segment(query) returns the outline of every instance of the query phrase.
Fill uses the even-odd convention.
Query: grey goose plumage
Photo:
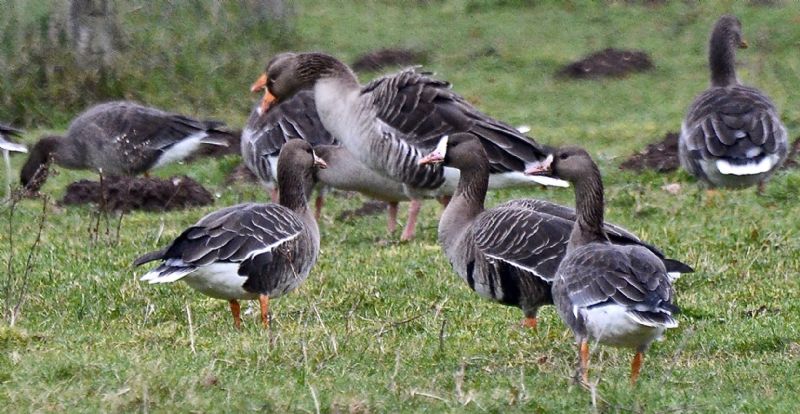
[[[711,86],[693,101],[683,122],[679,139],[679,156],[681,164],[686,170],[712,187],[744,187],[759,184],[759,188],[784,163],[788,150],[788,139],[786,130],[772,101],[758,89],[740,84],[735,71],[736,48],[748,46],[742,37],[741,23],[735,16],[725,15],[718,20],[712,31],[709,43],[709,64],[711,75]]]
[[[306,279],[318,256],[320,238],[317,224],[307,204],[306,195],[313,182],[314,168],[325,168],[325,163],[315,156],[309,143],[295,138],[284,145],[280,155],[277,179],[280,191],[280,204],[262,204],[248,203],[232,206],[209,214],[187,229],[165,248],[145,254],[133,263],[138,266],[156,260],[161,261],[160,265],[143,276],[141,280],[154,284],[183,280],[193,288],[211,297],[228,300],[237,328],[240,323],[238,299],[260,299],[262,322],[268,326],[268,301],[295,289]]]
[[[10,196],[11,180],[10,152],[17,152],[26,153],[27,149],[24,145],[11,141],[11,137],[17,137],[21,135],[23,131],[4,124],[0,123],[0,150],[2,150],[6,171],[6,197]]]
[[[620,245],[611,241],[604,224],[604,198],[602,180],[599,170],[587,152],[579,148],[564,148],[556,152],[542,168],[574,184],[576,203],[576,219],[569,238],[566,254],[558,267],[552,288],[553,299],[560,317],[573,330],[579,349],[578,378],[588,384],[589,339],[605,344],[633,348],[636,352],[631,367],[631,382],[635,383],[640,371],[644,353],[653,341],[661,336],[667,328],[675,328],[678,324],[673,315],[679,310],[673,303],[674,293],[665,264],[659,256],[645,246],[634,244]]]
[[[417,204],[422,197],[440,196],[452,192],[457,182],[445,169],[417,163],[425,153],[435,146],[441,136],[459,132],[470,132],[479,138],[489,157],[493,179],[497,186],[521,185],[536,182],[552,185],[564,185],[564,183],[539,177],[526,176],[523,170],[544,158],[548,150],[515,129],[480,112],[450,88],[450,84],[414,68],[409,68],[398,73],[382,77],[362,86],[350,68],[332,56],[320,53],[284,53],[273,57],[258,82],[266,89],[262,110],[275,102],[286,99],[301,90],[312,89],[320,118],[326,129],[367,167],[404,185],[406,194]]]
[[[484,207],[489,171],[486,153],[476,139],[469,134],[456,134],[444,139],[442,145],[423,159],[424,163],[441,163],[460,170],[461,178],[454,196],[442,215],[439,225],[439,241],[454,270],[481,296],[509,305],[520,307],[524,312],[527,326],[535,326],[536,315],[541,305],[552,304],[550,287],[560,263],[566,253],[571,232],[578,217],[573,209],[540,200],[513,200],[486,211]],[[676,260],[664,258],[663,253],[621,227],[606,223],[605,227],[618,243],[641,247],[651,252],[675,272],[691,272],[692,268]]]
[[[20,174],[22,184],[28,186],[42,166],[46,165],[50,159],[62,167],[73,169],[93,169],[109,175],[137,175],[187,157],[202,144],[227,145],[226,140],[219,135],[229,133],[220,129],[222,123],[211,121],[201,121],[182,115],[167,112],[128,101],[113,101],[93,106],[74,119],[64,137],[49,136],[41,138],[34,146]]]

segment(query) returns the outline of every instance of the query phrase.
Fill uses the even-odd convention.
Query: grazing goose
[[[436,150],[424,157],[420,162],[427,164],[441,163],[459,170],[461,174],[455,194],[442,215],[438,231],[440,244],[454,269],[479,295],[508,305],[520,307],[525,315],[524,325],[535,327],[538,307],[552,303],[550,287],[559,265],[567,250],[567,244],[577,216],[572,209],[540,200],[514,200],[488,210],[484,206],[490,168],[485,150],[473,135],[460,133],[443,138]],[[691,268],[683,263],[666,258],[658,249],[642,241],[624,229],[611,224],[603,224],[615,241],[627,245],[639,246],[664,262],[674,272],[692,272]]]
[[[108,175],[137,175],[187,157],[202,144],[228,145],[224,138],[215,135],[228,133],[217,129],[224,124],[218,122],[200,121],[181,115],[166,112],[127,101],[116,101],[97,105],[88,109],[72,121],[65,137],[47,136],[36,143],[21,171],[21,183],[27,187],[42,166],[46,166],[51,157],[58,165],[72,169],[94,169]]]
[[[316,113],[316,109],[311,92],[306,91],[297,95],[291,99],[273,107],[268,111],[260,111],[260,104],[253,108],[245,127],[242,132],[241,143],[241,152],[245,164],[258,178],[263,185],[269,189],[273,202],[277,202],[278,196],[276,187],[277,161],[281,148],[288,140],[298,138],[307,141],[314,147],[325,144],[336,144],[335,140],[322,126]],[[319,218],[323,202],[323,189],[319,188],[316,203],[315,217]],[[260,91],[260,87],[254,85],[254,91]]]
[[[418,163],[426,151],[431,149],[442,135],[469,131],[479,138],[488,155],[492,173],[497,187],[537,183],[552,185],[567,185],[563,181],[525,175],[523,170],[545,158],[547,150],[512,127],[491,118],[480,112],[450,89],[450,85],[412,68],[380,78],[362,87],[351,69],[332,56],[320,53],[282,53],[271,59],[264,73],[257,81],[253,88],[264,87],[265,93],[260,110],[265,111],[273,104],[289,98],[300,90],[312,89],[318,113],[323,126],[349,151],[368,168],[404,185],[404,190],[412,200],[411,210],[417,210],[421,198],[445,195],[453,189],[458,181],[456,175],[434,165],[422,165]],[[404,232],[402,239],[409,239],[414,235]],[[412,225],[415,217],[410,216],[409,221]]]
[[[630,380],[633,385],[639,375],[644,353],[652,342],[663,334],[666,329],[677,327],[678,323],[672,315],[679,310],[673,303],[674,292],[664,263],[658,255],[644,246],[636,244],[623,245],[612,243],[603,221],[604,210],[603,187],[600,172],[587,152],[579,148],[566,148],[558,151],[532,173],[548,171],[574,184],[577,217],[570,235],[565,255],[558,268],[552,287],[552,295],[559,314],[575,335],[579,350],[579,362],[578,377],[588,384],[589,339],[608,345],[634,348],[636,353],[632,363]]]
[[[8,137],[21,135],[22,131],[12,127],[0,123],[0,149],[2,149],[6,170],[6,197],[10,196],[11,186],[11,177],[10,152],[19,152],[26,153],[28,149],[24,146],[8,140]]]
[[[787,132],[780,120],[775,106],[767,96],[757,89],[741,85],[735,74],[735,48],[747,48],[747,43],[742,39],[741,23],[735,16],[725,15],[718,20],[711,34],[709,50],[709,64],[711,72],[711,86],[696,98],[690,107],[682,125],[679,141],[679,156],[681,164],[686,170],[712,187],[744,187],[758,184],[761,192],[766,181],[786,159],[788,147]]]
[[[284,145],[279,158],[277,176],[280,193],[280,204],[240,204],[211,213],[186,230],[165,248],[143,255],[133,263],[137,266],[156,260],[162,261],[158,267],[144,275],[140,280],[155,284],[183,280],[193,288],[211,297],[228,300],[236,328],[240,327],[240,299],[260,299],[262,324],[268,327],[268,303],[270,298],[276,298],[297,288],[307,277],[318,256],[320,239],[317,224],[307,205],[306,195],[313,183],[314,168],[326,168],[325,163],[315,155],[310,144],[298,139],[289,141]]]

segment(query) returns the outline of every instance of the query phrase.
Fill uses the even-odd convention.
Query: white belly
[[[189,286],[213,298],[229,300],[232,299],[256,299],[259,294],[246,291],[242,286],[248,278],[237,274],[239,265],[232,263],[215,263],[207,266],[203,266],[182,278]]]
[[[637,348],[645,348],[653,341],[662,335],[665,329],[664,327],[650,327],[637,322],[629,315],[624,307],[612,304],[612,305],[599,306],[588,309],[582,309],[581,313],[583,314],[587,330],[590,336],[601,343],[614,346]]]

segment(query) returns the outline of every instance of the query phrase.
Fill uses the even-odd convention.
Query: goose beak
[[[525,170],[525,175],[542,175],[546,173],[551,172],[553,159],[553,154],[549,154],[542,162],[532,165]]]
[[[430,153],[418,161],[418,165],[423,165],[438,164],[444,162],[445,156],[440,151],[436,150]]]
[[[749,46],[748,42],[746,40],[742,39],[741,40],[739,44],[739,48],[742,49],[747,49]]]
[[[321,169],[326,169],[328,166],[326,162],[321,158],[314,154],[314,160],[313,165],[318,168]]]
[[[250,90],[254,93],[263,90],[264,92],[264,96],[261,103],[259,107],[259,113],[262,114],[266,112],[275,102],[277,99],[269,90],[266,86],[268,81],[266,73],[260,76],[251,86]]]
[[[253,93],[259,92],[265,88],[267,83],[267,77],[266,73],[263,73],[251,86],[250,91]]]

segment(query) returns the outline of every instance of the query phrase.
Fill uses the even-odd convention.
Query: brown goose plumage
[[[276,298],[297,288],[307,277],[317,258],[320,240],[317,224],[307,205],[306,194],[313,181],[314,168],[325,168],[325,163],[314,155],[312,148],[307,142],[297,139],[284,144],[279,160],[278,181],[280,192],[280,204],[240,204],[211,213],[186,230],[169,245],[160,250],[143,255],[133,263],[138,266],[156,260],[162,261],[161,265],[144,275],[141,280],[151,283],[168,283],[183,279],[192,287],[209,296],[229,300],[236,327],[240,324],[238,300],[259,298],[261,305],[263,324],[267,325],[268,299]]]
[[[709,64],[711,72],[711,87],[698,96],[690,107],[683,123],[679,140],[679,156],[682,166],[690,173],[713,187],[744,187],[756,184],[762,185],[784,162],[788,151],[788,136],[774,105],[766,95],[757,89],[741,85],[735,74],[735,48],[748,46],[742,38],[740,21],[734,16],[725,15],[718,20],[711,34],[709,50]]]
[[[556,152],[543,168],[575,185],[576,217],[564,257],[560,264],[553,282],[552,293],[557,310],[562,319],[573,330],[579,349],[579,377],[584,383],[588,382],[589,339],[605,344],[633,348],[636,352],[631,368],[631,383],[636,382],[643,359],[643,354],[654,340],[661,336],[666,329],[676,327],[678,323],[673,316],[679,309],[673,304],[674,294],[669,276],[663,260],[650,249],[638,244],[621,245],[612,243],[603,222],[604,206],[603,188],[600,172],[586,151],[578,148],[565,148]]]
[[[449,137],[441,147],[444,151],[434,151],[422,160],[426,163],[440,163],[460,170],[461,176],[455,195],[445,210],[439,224],[439,241],[455,271],[480,295],[508,305],[520,307],[526,316],[526,324],[534,327],[538,307],[552,303],[550,287],[560,263],[566,253],[570,234],[577,217],[573,209],[540,200],[513,200],[489,210],[484,209],[489,170],[485,152],[477,140],[469,134],[457,134]],[[666,258],[658,249],[642,241],[628,231],[612,224],[603,224],[619,243],[639,246],[651,252],[675,272],[692,272],[691,268],[683,263]]]
[[[48,136],[41,139],[32,149],[29,157],[22,169],[20,178],[23,185],[28,185],[40,169],[51,157],[57,165],[72,169],[94,169],[108,175],[137,175],[188,156],[202,144],[227,145],[226,141],[216,134],[229,134],[219,129],[223,123],[199,120],[126,101],[116,101],[97,105],[88,109],[73,120],[65,137]]]
[[[433,166],[420,165],[418,161],[436,144],[442,135],[469,131],[478,138],[488,154],[492,171],[500,181],[507,181],[503,186],[528,184],[538,181],[548,185],[564,183],[523,175],[525,168],[543,159],[548,151],[533,140],[525,136],[512,127],[491,118],[480,112],[450,89],[450,85],[416,69],[409,69],[376,80],[364,86],[360,85],[354,73],[342,62],[329,55],[318,53],[283,53],[275,57],[268,63],[266,71],[257,83],[266,89],[262,108],[288,98],[302,89],[313,89],[317,110],[326,129],[367,167],[405,186],[405,191],[415,202],[424,197],[446,195],[448,187],[451,194],[457,180],[447,175],[444,169]]]

